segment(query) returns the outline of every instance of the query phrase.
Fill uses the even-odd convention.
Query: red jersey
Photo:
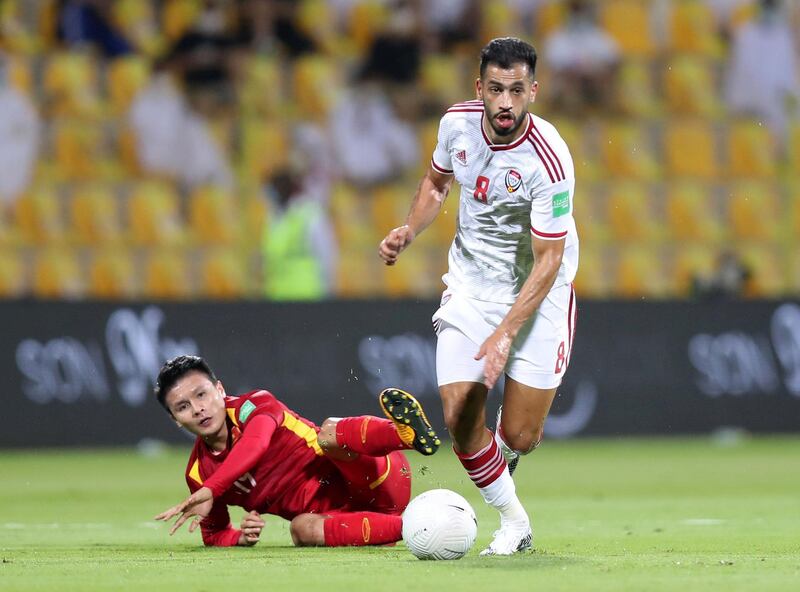
[[[233,505],[290,519],[302,513],[323,513],[344,507],[347,503],[347,487],[335,465],[325,457],[317,442],[318,426],[289,409],[267,391],[261,390],[225,399],[229,433],[228,448],[216,454],[198,436],[186,468],[186,481],[192,493],[205,486],[213,490],[215,499],[212,510],[201,523],[204,543],[219,545],[236,545],[240,533],[231,526],[227,506]],[[223,463],[231,456],[236,457],[221,470]]]

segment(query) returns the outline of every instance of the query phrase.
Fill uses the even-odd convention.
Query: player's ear
[[[480,100],[483,100],[482,93],[482,88],[481,79],[477,77],[476,82],[476,98]]]
[[[530,102],[534,102],[538,91],[538,81],[534,80],[531,86],[530,97]]]
[[[216,389],[220,395],[220,396],[224,397],[226,396],[226,392],[222,383],[220,380],[217,380],[215,386]]]

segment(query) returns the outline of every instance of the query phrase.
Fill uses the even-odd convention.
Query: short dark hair
[[[165,399],[166,395],[173,386],[184,376],[190,372],[197,371],[206,375],[212,382],[216,382],[217,378],[213,371],[205,360],[199,356],[189,355],[180,355],[164,363],[157,378],[154,392],[159,403],[169,412]]]
[[[490,63],[495,64],[504,69],[510,68],[517,63],[523,63],[528,66],[530,78],[534,77],[537,59],[537,54],[535,49],[531,44],[514,37],[493,38],[481,51],[480,58],[480,77],[483,78],[487,67]]]

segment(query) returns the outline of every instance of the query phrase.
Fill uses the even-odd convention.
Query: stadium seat
[[[607,222],[607,210],[606,206],[607,190],[606,184],[584,182],[580,182],[576,187],[574,216],[581,242],[587,241],[593,243],[605,243],[609,238],[609,230]]]
[[[183,251],[169,247],[153,248],[145,255],[143,291],[145,297],[158,300],[178,300],[187,299],[193,296],[195,292],[189,267],[189,259]]]
[[[299,58],[295,61],[292,73],[292,90],[291,103],[293,107],[299,110],[299,116],[307,120],[327,123],[329,114],[341,94],[340,70],[332,59],[319,55],[312,54]]]
[[[25,296],[29,290],[29,280],[27,271],[22,250],[11,247],[4,247],[0,246],[0,298],[4,299],[13,298],[19,298]]]
[[[62,119],[52,122],[53,144],[54,154],[59,173],[64,179],[85,181],[97,178],[98,164],[105,156],[105,145],[103,129],[95,124],[77,119]]]
[[[581,235],[581,242],[580,265],[574,283],[574,287],[579,298],[607,298],[612,292],[611,288],[612,278],[608,268],[608,263],[604,248],[601,243],[586,242]]]
[[[677,251],[672,267],[672,275],[671,282],[676,296],[682,298],[691,296],[694,286],[694,281],[698,278],[709,278],[714,272],[718,253],[707,245],[676,243],[675,247]]]
[[[651,186],[638,183],[620,181],[612,185],[609,189],[606,205],[606,217],[613,240],[629,242],[651,241],[656,240],[663,234],[656,211],[655,205],[657,201]]]
[[[202,9],[202,4],[201,0],[167,0],[162,9],[161,21],[164,35],[172,42],[176,41],[193,23]]]
[[[26,16],[30,16],[27,12],[22,0],[4,0],[0,6],[0,30],[2,30],[2,49],[9,54],[34,54],[40,47],[40,41],[37,35],[32,31]]]
[[[668,293],[665,274],[664,257],[660,250],[646,243],[632,247],[621,247],[617,253],[616,273],[614,274],[616,295],[623,298],[635,299],[643,296],[662,297]]]
[[[277,57],[258,54],[245,57],[242,65],[242,80],[237,95],[242,115],[266,117],[278,115],[286,90],[281,80],[280,66]]]
[[[599,164],[597,155],[600,151],[595,146],[597,142],[593,140],[601,133],[596,125],[592,123],[579,124],[574,120],[563,118],[553,118],[551,121],[569,148],[574,164],[576,179],[580,179],[582,182],[598,180],[605,176],[605,172]]]
[[[111,248],[113,249],[97,248],[92,251],[89,263],[88,295],[94,299],[111,300],[134,299],[140,295],[140,282],[138,277],[135,258],[131,250]]]
[[[32,292],[35,297],[46,299],[78,299],[85,295],[85,282],[82,266],[77,252],[68,248],[48,246],[36,251],[33,269]]]
[[[242,224],[240,214],[240,207],[232,193],[220,187],[214,186],[205,186],[195,190],[190,197],[189,208],[189,217],[190,225],[196,244],[231,245],[241,237]]]
[[[155,181],[145,181],[136,185],[129,196],[127,215],[133,244],[145,246],[182,244],[186,238],[184,223],[180,213],[178,198],[172,186],[168,184]]]
[[[379,259],[375,257],[382,272],[383,285],[381,295],[392,298],[402,298],[421,297],[436,293],[444,288],[440,278],[446,270],[446,254],[437,249],[426,248],[415,243],[416,254],[410,257],[401,257],[395,266],[384,266]],[[437,265],[437,261],[442,263]]]
[[[337,51],[340,39],[336,27],[332,27],[331,23],[335,22],[336,18],[335,10],[328,0],[300,0],[295,21],[299,29],[308,35],[315,43],[319,49],[320,53],[331,54]]]
[[[777,173],[778,156],[776,143],[768,128],[759,122],[752,120],[737,120],[728,123],[727,132],[729,164],[728,171],[730,175],[738,177],[748,177],[768,179],[774,178]]]
[[[257,180],[263,180],[279,169],[284,167],[288,164],[289,156],[289,138],[283,122],[272,119],[266,119],[251,117],[243,117],[240,122],[241,144],[241,162],[243,169],[242,173],[250,179]]]
[[[787,236],[793,238],[800,237],[800,179],[795,179],[788,182],[785,186],[785,194],[788,201],[789,225]],[[797,247],[794,247],[795,250],[800,251]]]
[[[711,180],[718,172],[715,130],[707,121],[688,119],[686,120],[673,120],[666,123],[663,133],[664,148],[667,172],[672,177],[690,177]]]
[[[521,36],[524,32],[522,29],[522,20],[518,12],[513,4],[502,0],[485,0],[480,3],[479,32],[480,38],[487,40],[507,36]]]
[[[749,243],[739,247],[742,260],[752,274],[751,280],[747,283],[745,295],[752,298],[775,298],[785,295],[789,282],[789,254],[781,246],[756,242],[758,243]]]
[[[436,100],[443,109],[463,100],[465,95],[465,90],[469,88],[465,83],[462,64],[456,55],[431,53],[423,57],[420,70],[420,87],[426,96]]]
[[[337,184],[332,191],[330,205],[331,217],[338,241],[344,251],[350,248],[354,250],[369,249],[373,242],[376,247],[378,243],[373,240],[379,233],[379,229],[371,227],[371,211],[369,205],[370,196],[359,195],[354,189],[344,184]]]
[[[382,265],[374,251],[368,252],[364,249],[360,248],[351,249],[342,244],[337,273],[337,280],[336,295],[341,298],[367,298],[377,296],[383,292],[383,284]]]
[[[600,4],[600,21],[602,25],[618,42],[622,51],[627,54],[639,56],[649,56],[653,54],[654,46],[649,15],[650,5],[649,0],[608,0]]]
[[[227,249],[219,248],[206,251],[203,255],[201,260],[199,296],[216,300],[232,300],[246,297],[252,293],[250,284],[256,285],[254,274],[248,272],[246,255],[236,249]]]
[[[126,32],[126,36],[136,47],[139,52],[149,56],[156,56],[163,48],[164,40],[161,34],[161,28],[156,21],[153,3],[139,0],[117,0],[112,4],[113,17],[118,26]]]
[[[150,67],[146,59],[141,56],[130,55],[114,59],[108,65],[106,73],[106,91],[112,111],[118,116],[126,113],[132,101],[139,91],[147,85],[150,75]]]
[[[544,40],[563,25],[566,20],[566,8],[563,2],[548,2],[543,4],[540,4],[535,15],[535,25],[536,33],[535,38]]]
[[[97,84],[97,62],[89,53],[68,52],[51,53],[44,67],[43,86],[47,106],[51,115],[58,116],[96,118],[100,116],[102,106],[99,99]]]
[[[32,96],[34,92],[34,74],[32,71],[31,60],[24,56],[12,54],[4,56],[5,60],[6,75],[8,82],[11,87],[28,96]]]
[[[788,173],[800,171],[800,121],[796,121],[790,126],[788,136],[787,163],[786,162]]]
[[[15,215],[16,227],[20,232],[22,240],[35,244],[53,244],[63,242],[67,237],[67,230],[63,208],[62,198],[53,187],[45,186],[40,186],[34,188],[18,200],[15,205]]]
[[[614,176],[624,177],[643,180],[651,180],[658,176],[660,171],[655,157],[650,133],[643,123],[639,122],[622,121],[609,123],[603,128],[602,137],[607,138],[602,144],[602,150],[604,157],[605,170]]]
[[[118,200],[110,187],[94,184],[89,184],[75,188],[70,203],[70,213],[72,234],[79,243],[85,245],[100,245],[119,242],[125,239],[121,219]]]
[[[650,117],[660,114],[659,98],[654,87],[652,71],[650,61],[645,59],[628,59],[621,64],[618,76],[618,86],[617,93],[620,106],[627,115],[635,117]]]
[[[707,117],[717,115],[722,111],[718,100],[712,65],[708,60],[692,55],[676,55],[669,59],[663,73],[664,79],[665,101],[666,106],[672,113],[680,115],[698,115]]]
[[[364,55],[377,32],[383,30],[390,17],[389,7],[385,3],[374,0],[363,0],[351,6],[347,28],[347,37],[353,45],[353,51],[359,55]]]
[[[780,240],[782,233],[782,222],[786,221],[782,213],[782,201],[776,187],[771,182],[760,182],[751,181],[735,183],[729,186],[727,197],[728,211],[728,224],[736,241],[749,240],[763,240],[776,241]]]
[[[708,243],[712,243],[722,238],[721,214],[715,188],[708,184],[683,180],[668,184],[666,188],[666,218],[670,237],[678,241],[698,241]]]
[[[709,3],[702,0],[680,0],[676,2],[670,2],[670,49],[679,52],[685,52],[717,58],[722,56],[723,52],[722,40],[717,31],[717,21]]]

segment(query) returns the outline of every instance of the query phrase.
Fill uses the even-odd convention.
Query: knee
[[[513,450],[523,455],[527,454],[535,450],[540,444],[542,437],[541,429],[535,432],[525,431],[514,431],[510,433],[503,429],[502,436],[503,441]]]
[[[320,546],[324,545],[324,518],[316,514],[300,514],[290,521],[290,535],[295,546]]]
[[[318,434],[317,441],[321,449],[325,451],[328,451],[334,448],[338,447],[336,435],[336,425],[338,421],[338,418],[328,418],[323,421]]]

